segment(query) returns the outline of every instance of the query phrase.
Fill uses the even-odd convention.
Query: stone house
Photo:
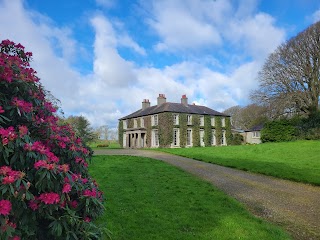
[[[244,131],[243,135],[244,139],[244,143],[255,144],[260,144],[261,142],[261,131],[263,127],[263,124],[258,124],[260,125],[257,125],[248,130]]]
[[[181,103],[175,103],[167,102],[164,94],[159,94],[156,105],[152,107],[148,99],[143,100],[141,109],[133,113],[119,119],[119,143],[124,148],[146,148],[169,147],[182,147],[211,146],[226,145],[230,141],[231,133],[230,116],[216,111],[204,106],[200,106],[193,104],[188,104],[188,98],[182,94]]]

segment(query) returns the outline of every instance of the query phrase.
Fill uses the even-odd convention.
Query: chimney
[[[186,106],[188,106],[188,99],[185,93],[183,96],[182,94],[181,103],[182,104]]]
[[[165,94],[159,94],[159,97],[157,99],[157,104],[158,106],[164,103],[166,103],[166,99]]]
[[[150,107],[150,104],[149,99],[143,99],[142,106],[142,110],[146,109],[146,108]]]

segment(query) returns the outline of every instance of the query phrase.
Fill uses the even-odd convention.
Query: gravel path
[[[203,162],[169,154],[155,151],[143,150],[122,149],[120,150],[95,150],[95,155],[127,155],[148,157],[166,162],[179,167],[184,170],[193,174],[209,182],[237,200],[245,204],[252,213],[267,220],[282,226],[290,232],[294,239],[313,239],[320,239],[320,187],[283,180],[267,176],[256,174]]]

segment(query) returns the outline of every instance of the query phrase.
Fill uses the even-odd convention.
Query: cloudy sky
[[[12,40],[25,46],[27,51],[33,52],[33,66],[46,89],[61,101],[61,105],[66,117],[70,115],[84,115],[94,127],[107,125],[111,128],[117,127],[117,119],[141,108],[142,99],[150,99],[152,105],[156,104],[156,99],[159,93],[165,94],[169,102],[179,102],[182,94],[187,94],[190,103],[202,104],[219,111],[235,105],[245,105],[249,103],[249,93],[258,86],[256,75],[268,55],[279,45],[303,30],[311,24],[320,19],[320,1],[315,0],[95,0],[0,0],[0,38]]]

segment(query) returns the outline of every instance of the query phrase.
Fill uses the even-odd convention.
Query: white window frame
[[[202,114],[199,119],[200,122],[200,126],[204,126],[204,117]]]
[[[215,124],[215,117],[211,117],[211,126],[213,126],[214,128]]]
[[[127,129],[127,120],[123,120],[123,129]]]
[[[133,127],[136,128],[138,127],[137,119],[135,119],[137,118],[133,119],[134,123]]]
[[[172,146],[176,147],[180,146],[180,135],[179,128],[174,128],[173,131],[173,141]]]
[[[252,138],[260,138],[260,131],[253,131],[252,134]]]
[[[156,114],[157,115],[152,115],[152,116],[151,120],[153,120],[151,122],[153,127],[154,126],[158,126],[158,115]]]
[[[204,137],[205,133],[203,129],[200,129],[199,133],[200,139],[200,146],[204,147],[205,146]]]
[[[187,125],[192,125],[192,115],[187,115]]]
[[[144,118],[142,116],[140,119],[140,127],[144,128]]]
[[[211,144],[212,146],[216,146],[216,131],[214,128],[211,133],[212,134],[211,137]]]
[[[192,139],[193,141],[192,136],[192,129],[189,129],[188,127],[187,132],[186,146],[193,146],[193,142]]]
[[[221,123],[222,127],[225,127],[226,126],[225,121],[226,123],[225,118],[226,117],[222,117],[221,119]]]
[[[173,114],[173,124],[175,125],[179,125],[179,114]]]
[[[223,145],[227,145],[226,140],[226,131],[224,130],[222,130],[221,144],[221,145],[225,146]]]
[[[158,131],[157,129],[153,129],[152,132],[152,137],[151,146],[154,147],[159,147],[159,138]]]

